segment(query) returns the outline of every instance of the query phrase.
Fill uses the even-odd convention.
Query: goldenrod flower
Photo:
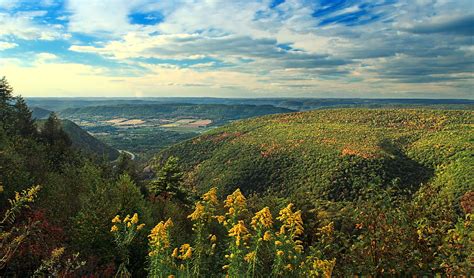
[[[331,236],[333,234],[334,230],[334,224],[335,223],[331,222],[330,223],[318,229],[321,235],[322,234],[327,236]]]
[[[240,244],[241,239],[249,233],[243,221],[241,220],[239,220],[237,224],[232,227],[229,231],[229,236],[235,237],[236,239],[236,245],[239,246]]]
[[[222,224],[225,220],[225,216],[218,215],[220,216],[215,216],[216,220],[217,218],[218,223]]]
[[[144,228],[145,224],[141,224],[137,226],[137,231],[139,231]]]
[[[296,245],[294,248],[297,253],[302,253],[303,249],[304,249],[302,245]]]
[[[280,234],[284,234],[286,230],[287,230],[295,236],[297,236],[302,235],[304,230],[303,227],[303,223],[301,215],[301,211],[299,211],[293,212],[292,209],[293,205],[291,202],[288,206],[282,209],[279,214],[280,215],[277,219],[281,221],[283,224],[280,229]]]
[[[174,248],[174,249],[171,256],[175,258],[179,257],[178,256],[178,248]]]
[[[199,219],[203,216],[205,211],[205,208],[200,202],[196,203],[196,204],[194,212],[187,216],[193,221],[195,221]]]
[[[228,214],[235,214],[236,211],[244,210],[246,207],[246,200],[245,196],[241,193],[240,189],[236,189],[231,195],[228,195],[224,203],[224,207],[228,208],[229,210]]]
[[[52,258],[56,258],[56,259],[62,256],[65,250],[64,246],[59,248],[55,248],[57,249],[52,250],[51,255]]]
[[[279,256],[283,256],[284,254],[285,253],[281,250],[279,250],[275,253]]]
[[[121,216],[117,215],[112,219],[112,223],[120,223],[121,221],[120,217]]]
[[[293,268],[294,267],[290,264],[287,264],[285,267],[285,269],[292,270]]]
[[[130,223],[132,222],[128,222],[127,225],[128,228],[130,228],[132,224]]]
[[[118,227],[115,225],[112,226],[110,231],[113,232],[114,232],[118,231]]]
[[[138,214],[136,213],[134,213],[133,217],[131,219],[131,223],[136,224],[137,224],[139,220],[138,218]]]
[[[127,214],[127,215],[123,221],[124,222],[129,222],[130,220],[130,215]]]
[[[155,246],[160,247],[168,248],[170,243],[169,240],[170,240],[168,236],[168,231],[173,225],[173,223],[171,219],[169,219],[165,222],[162,221],[155,226],[148,237],[150,238],[150,244]]]
[[[186,251],[181,257],[183,260],[190,259],[192,255],[192,249],[190,246]]]
[[[251,252],[246,255],[245,254],[244,260],[248,262],[249,263],[253,261],[254,261],[254,260],[256,257],[256,252],[254,251],[252,252]]]
[[[217,239],[216,235],[211,235],[210,240],[212,242],[216,242],[217,240]]]
[[[275,245],[278,246],[282,245],[282,242],[278,240],[276,242],[275,240]]]
[[[213,187],[206,193],[202,196],[203,201],[207,202],[208,203],[213,205],[217,205],[219,203],[217,197],[217,188],[215,187]]]
[[[266,231],[263,236],[263,240],[265,241],[269,241],[271,238],[271,233],[270,231]]]
[[[269,208],[267,207],[266,207],[259,211],[258,211],[252,219],[251,222],[252,227],[256,230],[257,228],[257,226],[261,226],[265,228],[269,228],[272,226],[273,222],[271,213]]]

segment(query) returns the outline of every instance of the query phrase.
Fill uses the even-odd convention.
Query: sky
[[[474,99],[474,0],[377,0],[369,1],[347,0],[193,0],[186,1],[116,0],[0,0],[0,76],[6,76],[16,93],[26,97],[149,97],[178,96],[237,97],[412,98],[461,98]]]

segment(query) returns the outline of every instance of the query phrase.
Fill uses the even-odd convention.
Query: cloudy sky
[[[283,97],[460,98],[474,98],[474,0],[376,0],[370,1],[344,0],[191,0],[187,1],[127,0],[0,0],[0,76],[5,75],[18,93],[24,96],[143,96]]]

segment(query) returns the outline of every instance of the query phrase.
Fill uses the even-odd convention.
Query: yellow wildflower
[[[174,248],[174,249],[171,256],[175,258],[179,257],[178,256],[178,248]]]
[[[220,224],[224,222],[225,220],[225,216],[224,216],[218,215],[220,216],[215,216],[215,217]]]
[[[190,259],[192,255],[192,249],[189,244],[183,244],[180,249],[181,254],[181,259],[186,260],[186,259]]]
[[[294,267],[290,264],[287,264],[285,267],[285,269],[292,270],[293,268]]]
[[[123,221],[124,222],[129,222],[130,220],[130,215],[127,214],[127,215]]]
[[[175,278],[175,276],[171,274],[171,275],[168,276],[168,278]]]
[[[283,256],[284,254],[285,253],[281,250],[279,250],[275,253],[279,256]]]
[[[160,247],[168,248],[170,243],[169,240],[170,240],[168,234],[169,229],[173,226],[173,222],[169,219],[165,222],[161,221],[153,228],[149,236],[148,236],[150,240],[150,244],[155,246]]]
[[[304,249],[302,245],[296,245],[294,248],[297,253],[302,253],[303,249]]]
[[[203,201],[204,201],[210,204],[216,205],[220,202],[218,202],[217,193],[217,188],[215,187],[213,187],[206,193],[202,196]]]
[[[112,226],[110,231],[113,232],[114,232],[118,231],[118,227],[115,225]]]
[[[139,231],[144,228],[145,224],[141,224],[137,226],[137,231]]]
[[[193,221],[195,221],[199,219],[203,216],[205,211],[205,208],[200,202],[196,203],[196,204],[194,212],[187,216]]]
[[[256,252],[254,251],[252,252],[251,252],[246,255],[245,254],[244,260],[248,262],[249,263],[255,260],[256,256]]]
[[[251,222],[252,227],[256,230],[258,227],[256,226],[261,226],[265,228],[269,228],[272,226],[273,222],[271,213],[268,207],[266,207],[259,211],[258,211],[252,219]]]
[[[302,235],[304,230],[303,227],[303,223],[301,215],[301,211],[292,212],[293,203],[289,203],[287,207],[282,209],[279,213],[279,217],[277,219],[281,221],[283,224],[281,228],[280,229],[280,234],[284,234],[286,229],[287,230],[294,236],[298,236]]]
[[[52,258],[58,258],[62,256],[65,250],[64,246],[59,248],[55,248],[57,249],[52,250],[51,255]]]
[[[239,246],[240,244],[241,239],[249,233],[243,221],[241,220],[239,220],[237,224],[232,227],[229,231],[229,236],[235,237],[236,239],[236,245]]]
[[[318,229],[320,234],[328,236],[331,236],[333,234],[334,228],[334,224],[335,223],[331,222],[330,223]]]
[[[332,272],[336,263],[336,259],[330,260],[324,260],[316,259],[313,263],[312,268],[315,270],[323,272],[325,278],[326,277],[330,277],[332,276]]]
[[[132,224],[130,223],[132,222],[128,222],[127,225],[128,228],[130,228]]]
[[[235,214],[236,211],[244,210],[246,207],[246,200],[245,196],[241,193],[240,189],[236,189],[231,195],[228,195],[224,203],[224,207],[229,208],[229,210],[228,214]]]
[[[131,219],[131,223],[136,224],[137,224],[139,220],[138,218],[138,214],[136,213],[134,213],[133,217]]]
[[[216,235],[211,235],[210,240],[212,242],[216,242],[217,240],[217,239]]]
[[[117,215],[112,219],[112,223],[120,223],[121,222],[120,217],[121,216]]]
[[[265,241],[269,241],[271,238],[271,233],[270,231],[266,231],[263,236],[263,240]]]
[[[275,245],[278,246],[282,245],[282,242],[278,240],[276,242],[275,240]]]

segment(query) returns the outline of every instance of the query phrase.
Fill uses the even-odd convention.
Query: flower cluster
[[[317,256],[309,255],[305,256],[305,250],[301,238],[304,233],[301,211],[294,211],[294,205],[290,203],[280,211],[275,223],[269,207],[265,207],[255,213],[253,217],[249,219],[247,212],[247,201],[242,192],[238,189],[228,196],[221,205],[217,199],[217,188],[211,188],[208,192],[202,195],[201,200],[197,201],[192,212],[186,217],[193,222],[194,241],[191,246],[188,242],[172,249],[172,241],[170,237],[170,228],[173,224],[170,219],[155,226],[149,236],[150,240],[150,276],[176,275],[178,277],[199,277],[217,271],[215,262],[222,262],[224,257],[226,264],[218,267],[229,277],[254,277],[263,271],[271,271],[272,276],[287,277],[307,276],[311,277],[331,275],[336,260],[325,260]],[[331,236],[334,228],[332,222],[318,230],[318,235],[325,237]],[[227,234],[219,234],[223,227]],[[311,254],[321,254],[316,251],[310,250]]]
[[[139,224],[139,217],[137,213],[134,213],[133,216],[128,215],[122,220],[120,215],[116,215],[111,221],[113,225],[110,230],[114,237],[116,245],[118,249],[122,261],[120,265],[117,273],[127,276],[129,273],[127,268],[129,261],[129,247],[135,238],[139,231],[144,228],[145,224]]]
[[[159,222],[151,231],[150,235],[148,236],[149,238],[150,246],[156,247],[154,249],[168,248],[170,245],[170,229],[173,225],[172,219],[168,219],[168,220],[164,222],[164,221]],[[156,252],[156,250],[155,250],[151,252]]]

